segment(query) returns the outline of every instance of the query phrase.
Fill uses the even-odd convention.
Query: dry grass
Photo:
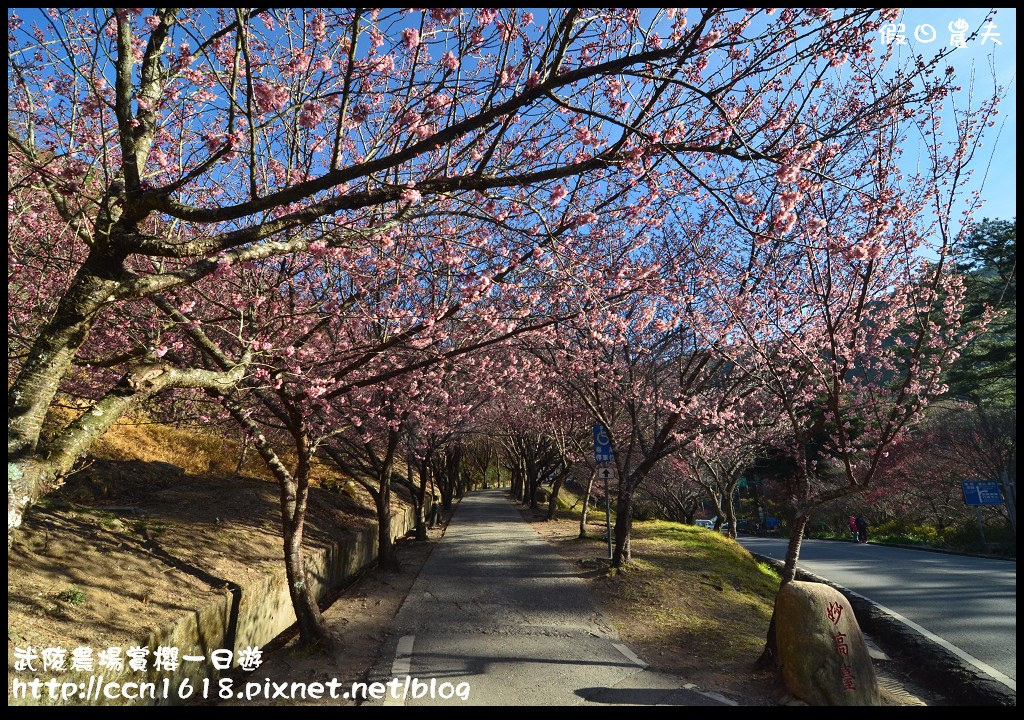
[[[123,418],[115,422],[93,448],[93,455],[113,460],[138,460],[165,462],[181,467],[188,475],[234,475],[241,454],[242,444],[214,433],[197,429],[180,428],[149,422],[143,419]],[[269,480],[273,478],[255,449],[250,446],[244,465],[239,474]]]
[[[205,430],[197,428],[175,427],[149,421],[142,417],[124,417],[115,422],[92,448],[94,457],[119,461],[140,460],[148,462],[165,462],[182,468],[187,475],[230,477],[235,475],[244,446],[240,441],[225,436],[216,429]],[[311,461],[311,486],[322,486],[326,483],[335,487],[343,485],[351,478],[342,472],[315,458]],[[254,447],[250,445],[238,475],[273,482],[277,481]],[[373,509],[373,500],[369,493],[357,483],[353,483],[354,501],[369,509]],[[276,451],[289,470],[296,464],[296,453],[287,447],[276,447]],[[395,472],[405,475],[406,468],[400,459],[395,460]],[[392,507],[397,509],[403,503],[393,494]]]

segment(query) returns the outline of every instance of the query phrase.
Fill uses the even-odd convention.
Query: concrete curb
[[[887,652],[922,669],[914,678],[915,682],[932,691],[954,701],[956,705],[979,706],[1016,706],[1016,693],[1002,683],[985,674],[952,652],[885,611],[873,601],[843,586],[798,568],[796,574],[798,580],[825,584],[842,593],[850,603],[861,628],[872,636]],[[783,562],[758,553],[750,552],[754,558],[781,570]]]

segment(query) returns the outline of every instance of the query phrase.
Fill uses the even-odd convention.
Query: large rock
[[[776,601],[775,614],[777,649],[783,677],[790,694],[812,705],[881,705],[881,700],[868,649],[851,607],[845,597],[825,584],[793,581],[781,588]]]

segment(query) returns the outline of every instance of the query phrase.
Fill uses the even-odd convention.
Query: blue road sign
[[[998,484],[999,483],[991,482],[966,481],[961,483],[965,505],[971,506],[996,505],[1002,505],[1003,501]]]
[[[594,450],[595,462],[609,462],[613,461],[613,456],[610,439],[604,426],[600,424],[595,424],[593,428],[594,434]]]

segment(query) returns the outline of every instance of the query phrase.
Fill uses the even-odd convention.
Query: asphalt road
[[[468,694],[468,705],[573,705],[584,704],[709,705],[735,704],[719,694],[695,687],[680,678],[650,671],[622,642],[592,600],[585,585],[554,550],[522,518],[500,490],[473,493],[462,500],[441,542],[436,546],[392,624],[390,641],[370,680],[401,679],[397,694],[403,694],[406,674],[429,688],[432,678],[438,691],[432,699],[428,690],[419,698],[389,696],[383,704],[430,705],[463,705],[461,695]],[[442,684],[447,683],[448,698],[439,697]]]
[[[1015,691],[1016,664],[1016,562],[848,542],[805,539],[797,567],[854,591],[917,625],[1009,679]],[[740,537],[738,541],[749,550],[778,559],[784,559],[788,539]]]

